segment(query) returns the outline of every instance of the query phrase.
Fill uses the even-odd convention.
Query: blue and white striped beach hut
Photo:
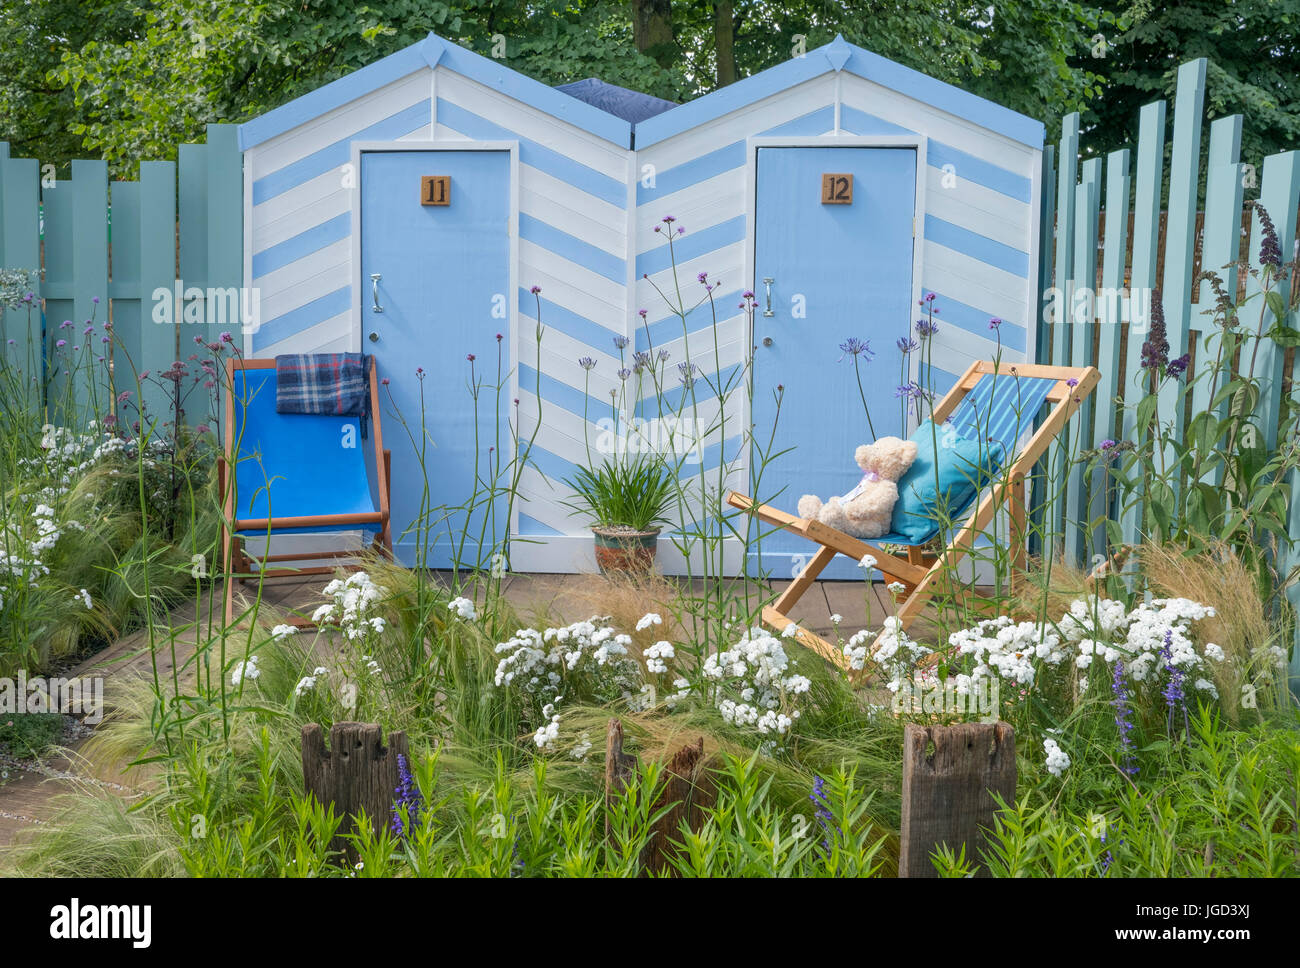
[[[862,400],[878,435],[906,432],[895,388],[919,377],[919,353],[904,359],[895,344],[915,323],[918,301],[933,291],[942,315],[932,349],[933,387],[941,394],[973,358],[1034,359],[1043,124],[839,40],[689,103],[676,106],[591,81],[553,89],[431,34],[427,39],[240,126],[245,182],[245,281],[261,293],[261,324],[244,346],[249,355],[352,349],[374,353],[394,404],[418,440],[421,414],[429,431],[429,496],[415,477],[415,449],[401,425],[386,418],[386,443],[393,449],[395,536],[422,505],[457,505],[510,441],[509,425],[542,423],[509,522],[502,507],[483,533],[489,544],[509,535],[514,570],[570,572],[591,568],[591,533],[565,506],[560,480],[580,464],[619,383],[617,337],[685,359],[728,370],[752,358],[752,391],[730,397],[724,437],[703,450],[705,464],[739,453],[732,482],[744,490],[749,477],[739,445],[745,425],[771,426],[776,385],[782,386],[778,444],[799,448],[768,469],[764,493],[783,486],[791,509],[800,493],[839,494],[858,481],[852,448],[869,439]],[[683,327],[659,294],[674,289],[664,217],[672,216],[678,281],[690,305],[704,293],[698,275],[706,272],[718,311],[692,311]],[[857,357],[863,387],[840,346],[851,337],[869,341],[874,360]],[[491,399],[499,352],[509,382],[500,413]],[[467,387],[472,353],[474,374],[488,382],[476,414]],[[759,299],[752,325],[738,304],[747,289]],[[415,535],[398,541],[402,558],[412,560]],[[545,338],[536,346],[537,285]],[[660,554],[668,571],[678,566],[666,541]]]

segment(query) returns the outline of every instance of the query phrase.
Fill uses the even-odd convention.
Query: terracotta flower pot
[[[637,531],[627,527],[615,527],[593,526],[592,530],[595,538],[595,558],[603,575],[633,572],[647,572],[653,567],[657,549],[657,539],[662,529],[656,527],[643,531]]]

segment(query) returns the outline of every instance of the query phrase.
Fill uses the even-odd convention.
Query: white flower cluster
[[[317,667],[310,676],[305,676],[296,684],[294,692],[296,697],[301,697],[304,693],[312,690],[315,688],[320,677],[328,675],[328,669],[324,667]]]
[[[1045,738],[1043,742],[1046,759],[1046,767],[1048,771],[1058,778],[1062,776],[1065,770],[1071,766],[1071,759],[1053,738]]]
[[[1059,625],[1065,638],[1077,646],[1076,667],[1087,669],[1095,657],[1107,663],[1124,660],[1126,677],[1136,683],[1156,681],[1168,673],[1167,667],[1175,667],[1185,674],[1203,671],[1224,660],[1223,649],[1210,642],[1199,653],[1190,633],[1190,623],[1215,616],[1214,608],[1183,598],[1159,599],[1141,603],[1128,613],[1120,601],[1093,599],[1074,601]],[[1217,696],[1217,690],[1207,678],[1197,677],[1192,687]],[[1168,648],[1168,658],[1161,651]]]
[[[357,571],[345,580],[334,579],[324,588],[323,594],[334,599],[317,608],[313,614],[312,621],[318,625],[327,622],[337,624],[349,640],[359,640],[371,634],[382,633],[386,624],[383,618],[369,614],[387,593],[385,588],[374,583],[365,571]]]
[[[261,673],[257,666],[258,656],[251,655],[248,660],[237,664],[232,672],[231,679],[232,686],[239,686],[245,678],[251,681],[259,678]]]
[[[636,631],[643,631],[654,625],[662,625],[662,619],[660,615],[656,613],[647,613],[636,623]]]
[[[542,631],[533,628],[519,629],[510,639],[495,646],[495,652],[500,656],[494,676],[495,685],[500,688],[522,687],[530,696],[550,695],[555,698],[541,707],[540,724],[532,738],[539,749],[552,749],[558,739],[561,717],[559,707],[565,694],[589,695],[598,700],[619,697],[629,700],[629,707],[639,708],[640,667],[630,656],[631,638],[594,617],[589,620]],[[583,686],[571,690],[563,683],[580,681]],[[660,649],[655,654],[661,660],[672,655]]]
[[[1204,671],[1225,658],[1222,648],[1210,642],[1199,652],[1190,633],[1191,623],[1214,615],[1213,608],[1183,598],[1159,599],[1142,603],[1129,612],[1120,601],[1094,598],[1075,600],[1056,627],[1028,622],[1017,623],[1003,615],[951,634],[948,641],[960,655],[973,659],[967,686],[990,676],[1025,687],[1032,685],[1045,667],[1057,667],[1073,656],[1073,667],[1087,671],[1096,658],[1109,665],[1122,659],[1126,678],[1135,683],[1154,682],[1169,674],[1168,666],[1187,674]],[[1209,679],[1202,676],[1191,679],[1194,688],[1217,697],[1217,690]],[[1080,688],[1086,688],[1086,677],[1080,679]],[[1168,646],[1169,657],[1160,654]],[[965,677],[959,676],[959,690]]]
[[[560,682],[563,672],[598,669],[605,667],[622,672],[631,662],[627,659],[631,638],[606,625],[597,626],[594,619],[559,628],[547,628],[543,633],[531,628],[518,630],[510,640],[496,645],[495,652],[504,656],[498,663],[495,678],[496,686],[507,686],[520,679],[524,679],[526,688],[532,693],[541,684],[544,677],[553,684]]]
[[[952,633],[949,637],[949,644],[957,648],[959,654],[973,657],[975,665],[970,675],[972,683],[992,675],[1025,686],[1033,684],[1039,662],[1054,666],[1065,659],[1070,652],[1062,644],[1061,637],[1046,626],[1028,622],[1015,623],[1005,615],[981,622],[971,628]]]
[[[675,650],[673,645],[665,640],[661,640],[643,652],[647,671],[653,674],[665,674],[668,670],[665,660],[675,658]]]
[[[893,692],[897,692],[903,681],[914,676],[918,662],[933,652],[929,647],[911,640],[903,627],[901,619],[896,616],[889,616],[884,621],[878,636],[867,629],[860,630],[852,635],[841,649],[851,669],[861,671],[869,660],[889,673],[889,679],[886,685]],[[874,637],[876,641],[874,648],[869,644]]]
[[[455,597],[448,605],[449,610],[453,612],[463,620],[467,621],[471,621],[477,618],[474,602],[464,597]]]
[[[736,726],[752,726],[762,733],[788,734],[801,713],[794,706],[794,697],[809,691],[812,683],[806,677],[793,672],[793,664],[779,640],[758,627],[745,632],[732,648],[707,656],[702,675],[722,686],[716,704],[725,721]]]

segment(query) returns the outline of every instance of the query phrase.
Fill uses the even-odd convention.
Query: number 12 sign
[[[821,200],[822,204],[851,204],[853,199],[853,175],[849,173],[823,173],[822,177]]]

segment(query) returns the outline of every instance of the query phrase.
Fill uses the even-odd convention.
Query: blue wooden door
[[[379,376],[390,381],[380,391],[386,445],[392,452],[392,511],[395,548],[402,562],[436,568],[488,566],[508,531],[505,497],[485,500],[494,462],[508,463],[511,449],[506,424],[510,401],[496,399],[498,333],[503,334],[504,372],[511,366],[507,312],[509,288],[510,155],[508,151],[416,150],[364,152],[361,161],[361,322],[363,351],[375,354]],[[422,176],[449,175],[448,205],[422,204]],[[470,390],[470,354],[475,355],[474,374],[485,381],[476,406]],[[427,540],[428,555],[417,562],[417,549]]]
[[[801,494],[842,495],[859,482],[862,473],[853,460],[855,447],[872,440],[862,400],[864,394],[876,436],[903,435],[895,391],[900,381],[900,354],[895,340],[907,334],[911,323],[916,153],[912,148],[832,147],[759,147],[757,153],[754,290],[760,302],[754,320],[755,357],[753,418],[756,438],[765,442],[776,421],[774,452],[794,448],[763,469],[758,496],[793,514]],[[776,533],[762,542],[762,569],[778,579],[793,575],[816,548],[797,536]],[[823,175],[852,175],[851,203],[823,203]],[[851,337],[869,341],[875,360],[858,357],[863,386],[860,394],[852,359],[839,348]],[[840,556],[824,573],[824,577],[861,578],[855,564]],[[783,386],[779,417],[772,392]],[[833,194],[848,194],[843,181],[833,184]]]

